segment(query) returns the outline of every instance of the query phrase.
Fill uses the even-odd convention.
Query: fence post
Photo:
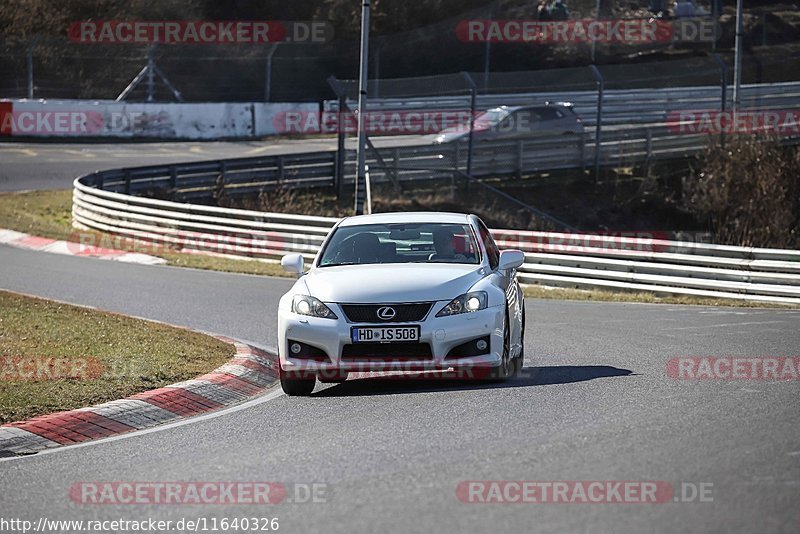
[[[594,180],[596,184],[599,179],[600,155],[602,136],[602,116],[603,106],[604,84],[604,79],[598,68],[594,65],[589,65],[593,75],[597,81],[598,91],[595,136],[594,167]]]
[[[468,72],[462,71],[462,75],[470,88],[470,115],[469,128],[470,126],[467,161],[467,174],[471,176],[472,174],[472,160],[474,141],[474,126],[476,106],[477,88],[475,82],[469,74]],[[469,190],[469,180],[465,189]]]
[[[33,64],[33,53],[34,47],[36,43],[37,38],[35,36],[29,43],[27,50],[27,73],[28,77],[27,82],[27,99],[34,99],[34,87]]]
[[[485,43],[484,60],[483,87],[484,91],[488,91],[489,77],[490,73],[491,55],[491,39],[486,39]],[[494,10],[494,6],[493,4],[489,7],[488,18],[491,21],[493,18]]]
[[[277,160],[278,180],[282,183],[285,179],[284,159],[283,155],[278,155]]]
[[[517,154],[516,152],[517,159],[517,178],[521,180],[523,171],[523,162],[524,144],[523,140],[517,140]]]
[[[147,102],[153,102],[155,99],[155,74],[154,67],[153,46],[148,47],[147,56]]]
[[[345,141],[346,139],[344,113],[347,108],[346,101],[346,95],[339,95],[337,129],[338,127],[337,142],[337,166],[336,170],[337,192],[337,200],[341,200],[343,195],[344,187],[345,164],[346,154]]]
[[[726,64],[719,54],[714,54],[714,58],[720,68],[720,87],[721,91],[720,104],[720,111],[724,113],[727,106],[727,75],[728,69]],[[720,133],[720,143],[724,148],[725,140],[724,128]]]
[[[267,53],[266,60],[266,64],[265,68],[266,70],[265,77],[264,102],[270,102],[271,98],[272,74],[273,63],[272,60],[274,54],[279,44],[280,43],[273,43],[270,47]]]

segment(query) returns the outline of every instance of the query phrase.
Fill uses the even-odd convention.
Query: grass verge
[[[763,302],[754,302],[684,295],[662,295],[645,292],[613,292],[596,289],[590,290],[564,288],[556,288],[534,285],[525,285],[523,289],[525,296],[529,298],[560,300],[611,302],[646,303],[680,305],[691,305],[725,307],[758,308],[795,309],[798,306],[776,304]]]
[[[0,195],[0,227],[30,234],[54,239],[72,241],[76,241],[76,230],[71,226],[72,190],[55,190],[4,194]],[[128,240],[115,240],[105,233],[80,231],[84,234],[91,234],[95,236],[91,242],[100,244],[104,247],[117,248],[124,250],[142,252],[166,259],[169,265],[201,269],[261,275],[288,276],[278,264],[254,260],[240,260],[223,257],[196,254],[174,253],[158,248],[144,251],[134,247]]]
[[[117,399],[192,378],[212,370],[228,361],[236,353],[232,346],[209,336],[142,320],[0,291],[0,423],[7,423],[57,411],[74,409]]]

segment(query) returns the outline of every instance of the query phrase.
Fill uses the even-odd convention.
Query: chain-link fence
[[[718,52],[731,65],[734,21],[730,4],[714,19],[707,14],[694,18],[687,28],[699,28],[713,20],[713,38],[686,39],[672,26],[690,19],[654,18],[652,1],[601,1],[601,19],[649,24],[658,32],[666,28],[667,34],[640,41],[621,42],[615,37],[592,43],[568,33],[554,39],[516,37],[508,33],[509,26],[499,26],[500,34],[491,34],[489,22],[514,20],[545,24],[536,1],[498,0],[481,8],[456,14],[445,20],[398,33],[373,33],[370,50],[371,97],[383,97],[446,94],[469,89],[459,71],[469,72],[482,92],[537,91],[542,88],[589,89],[594,83],[584,67],[593,62],[602,68],[609,88],[715,84],[720,73],[711,55]],[[0,41],[0,97],[111,99],[118,97],[148,62],[148,56],[187,101],[320,101],[334,97],[325,79],[332,75],[339,79],[356,78],[358,68],[358,42],[351,32],[334,28],[332,41],[319,43],[209,44],[195,45],[173,44],[152,47],[132,44],[83,44],[67,37],[67,27],[62,35]],[[791,22],[797,10],[788,6],[783,14],[754,7],[745,18],[743,83],[786,81],[800,77],[800,30]],[[569,22],[588,21],[596,17],[595,0],[569,1]],[[151,93],[155,100],[170,101],[176,97],[160,77],[155,77]],[[141,84],[125,98],[141,102],[147,98],[147,84]],[[469,22],[482,23],[483,32],[469,32]]]

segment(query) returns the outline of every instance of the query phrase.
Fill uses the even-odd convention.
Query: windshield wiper
[[[331,267],[347,265],[357,265],[361,263],[357,262],[338,262],[336,263],[323,264],[319,266],[322,267]]]

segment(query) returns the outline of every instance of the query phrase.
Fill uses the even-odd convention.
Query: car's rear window
[[[480,253],[470,226],[466,224],[426,223],[399,223],[395,224],[373,224],[338,227],[323,251],[319,266],[324,267],[342,265],[389,263],[451,263],[480,264]]]

